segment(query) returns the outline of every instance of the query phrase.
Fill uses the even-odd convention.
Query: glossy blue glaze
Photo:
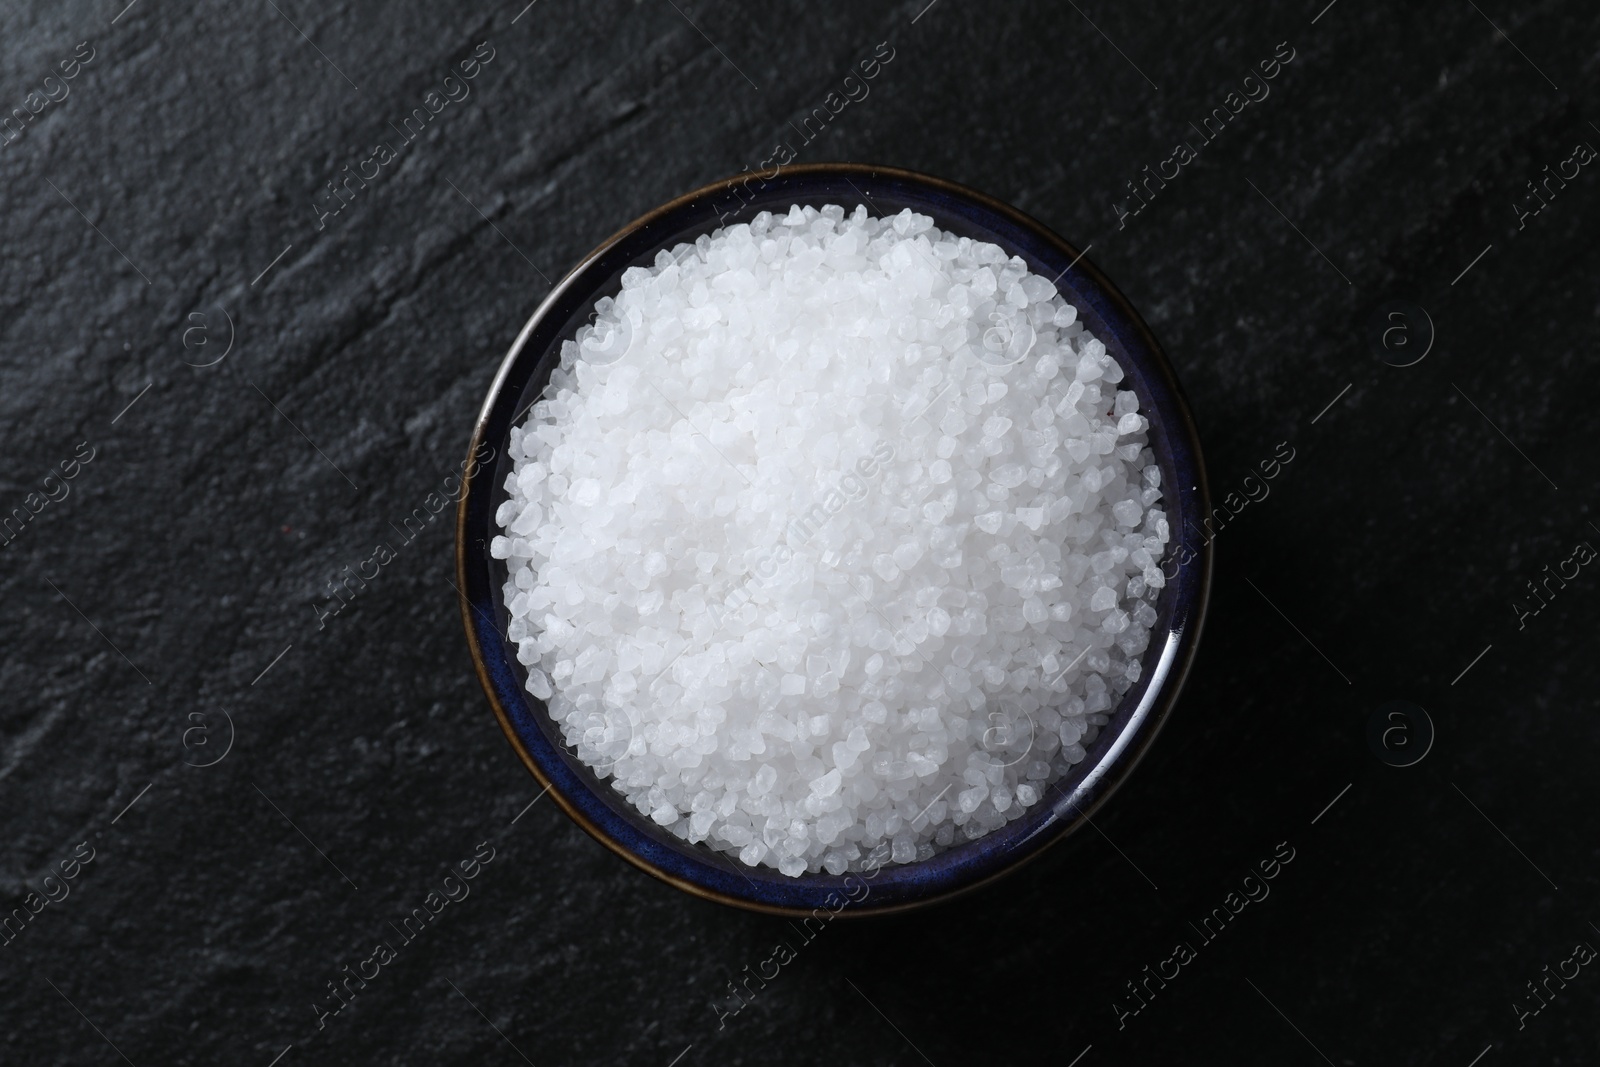
[[[504,360],[480,416],[469,451],[491,446],[493,455],[469,473],[458,513],[458,566],[465,624],[482,683],[511,742],[562,807],[590,833],[640,867],[692,893],[755,910],[797,914],[823,908],[858,915],[897,910],[947,897],[1007,872],[1080,826],[1125,778],[1169,714],[1197,644],[1209,588],[1211,558],[1200,532],[1209,504],[1196,430],[1169,363],[1148,328],[1112,284],[1072,247],[1026,216],[976,192],[911,172],[848,163],[788,168],[774,179],[711,185],[660,208],[616,235],[564,277],[534,314]],[[542,703],[527,693],[514,645],[505,639],[504,563],[488,556],[495,509],[505,498],[507,432],[538,397],[558,361],[560,343],[590,319],[596,299],[618,293],[623,269],[650,263],[657,251],[768,209],[781,214],[792,204],[838,203],[851,210],[864,200],[873,214],[888,215],[907,207],[932,217],[940,228],[997,244],[1024,258],[1032,272],[1051,279],[1121,366],[1151,423],[1148,437],[1162,472],[1163,501],[1174,538],[1164,563],[1170,581],[1157,602],[1158,618],[1140,676],[1079,763],[1022,817],[983,838],[947,849],[924,862],[885,866],[873,876],[818,874],[789,878],[769,869],[750,870],[724,854],[679,840],[636,811],[567,749]]]

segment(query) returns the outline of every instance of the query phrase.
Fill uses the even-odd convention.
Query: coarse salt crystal
[[[1140,678],[1170,535],[1145,419],[1120,367],[1052,283],[997,247],[939,231],[926,216],[798,206],[682,244],[624,272],[619,292],[596,303],[594,322],[564,344],[545,394],[510,439],[512,466],[489,555],[507,561],[508,638],[569,746],[643,813],[678,836],[790,875],[860,870],[872,854],[905,864],[992,831],[1042,801],[1050,784],[1086,754],[1116,699]]]

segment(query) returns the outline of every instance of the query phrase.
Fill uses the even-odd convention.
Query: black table
[[[1575,546],[1600,543],[1594,509],[1599,177],[1593,164],[1600,13],[1591,3],[1199,3],[606,4],[134,3],[15,4],[3,17],[3,276],[3,555],[0,901],[14,917],[0,936],[0,1060],[7,1064],[871,1064],[1216,1062],[1445,1065],[1596,1062],[1600,977],[1574,946],[1600,945],[1596,576]],[[1218,583],[1196,673],[1157,751],[1089,832],[988,890],[920,914],[828,928],[734,1015],[715,1008],[791,927],[690,898],[635,871],[577,830],[538,790],[497,730],[469,666],[452,583],[452,519],[429,504],[464,457],[469,427],[504,350],[554,278],[627,220],[683,191],[773,158],[782,143],[802,162],[845,158],[905,166],[968,183],[1022,207],[1076,243],[1125,290],[1169,348],[1200,421],[1218,503]],[[443,878],[460,860],[477,863],[467,897],[445,900]],[[373,571],[334,613],[331,585]],[[1288,453],[1271,482],[1246,478]]]

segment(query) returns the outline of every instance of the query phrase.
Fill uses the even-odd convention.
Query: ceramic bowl
[[[1200,533],[1209,505],[1199,440],[1172,368],[1146,323],[1110,281],[1071,245],[1021,212],[971,189],[909,171],[857,164],[792,166],[764,179],[747,175],[702,187],[652,211],[619,231],[574,267],[536,308],[504,358],[473,430],[468,457],[488,457],[469,465],[458,506],[457,563],[463,620],[477,673],[502,729],[526,766],[567,814],[596,839],[635,866],[691,894],[754,911],[801,916],[820,908],[843,915],[883,914],[934,902],[991,882],[1082,827],[1126,779],[1170,715],[1197,646],[1210,586],[1211,554]],[[923,861],[885,865],[871,874],[785,876],[770,868],[747,868],[734,857],[679,839],[641,814],[570,751],[543,703],[526,692],[526,674],[505,634],[509,618],[502,594],[507,565],[489,554],[496,509],[506,498],[508,432],[540,395],[559,360],[560,343],[589,321],[597,298],[618,293],[623,270],[652,262],[656,252],[767,210],[782,214],[793,204],[842,204],[848,212],[863,201],[879,217],[911,208],[950,232],[995,243],[1025,260],[1031,272],[1051,279],[1121,366],[1150,423],[1148,438],[1162,472],[1163,502],[1173,536],[1163,563],[1168,576],[1139,681],[1123,696],[1081,760],[1021,817],[978,839],[948,848]]]

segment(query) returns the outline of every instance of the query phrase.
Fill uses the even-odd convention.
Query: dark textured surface
[[[1525,183],[1600,137],[1596,90],[1600,13],[1585,3],[1306,4],[844,4],[501,4],[13,4],[0,17],[0,107],[15,108],[86,38],[95,57],[0,155],[6,226],[0,290],[0,507],[42,505],[46,474],[86,441],[94,458],[2,548],[1,897],[9,910],[88,841],[95,858],[0,951],[0,1062],[9,1063],[540,1063],[1071,1063],[1199,1062],[1385,1064],[1595,1063],[1600,975],[1587,966],[1536,1015],[1527,984],[1600,935],[1594,568],[1517,626],[1527,581],[1594,541],[1598,175],[1590,165],[1519,231]],[[794,928],[691,899],[632,870],[570,824],[536,796],[472,679],[455,606],[448,522],[436,520],[319,630],[329,580],[371,555],[456,467],[494,366],[552,279],[623,222],[686,189],[759,162],[882,41],[895,58],[798,158],[890,162],[965,182],[1018,205],[1090,251],[1162,336],[1196,408],[1219,501],[1286,440],[1296,457],[1218,536],[1218,584],[1196,674],[1158,749],[1089,835],[981,894],[917,916],[830,927],[721,1028],[713,1003]],[[316,193],[381,139],[484,40],[495,58],[349,206],[317,228]],[[1112,203],[1285,40],[1296,58],[1123,229]],[[482,841],[495,857],[426,930],[319,1031],[327,982],[371,952]],[[1364,335],[1372,310],[1397,297],[1426,307],[1439,337],[1418,366],[1383,366]],[[1439,736],[1415,767],[1386,767],[1367,744],[1368,715],[1392,698],[1425,706]],[[1282,841],[1295,857],[1211,945],[1191,929]],[[1126,984],[1187,939],[1199,953],[1137,1016]]]

